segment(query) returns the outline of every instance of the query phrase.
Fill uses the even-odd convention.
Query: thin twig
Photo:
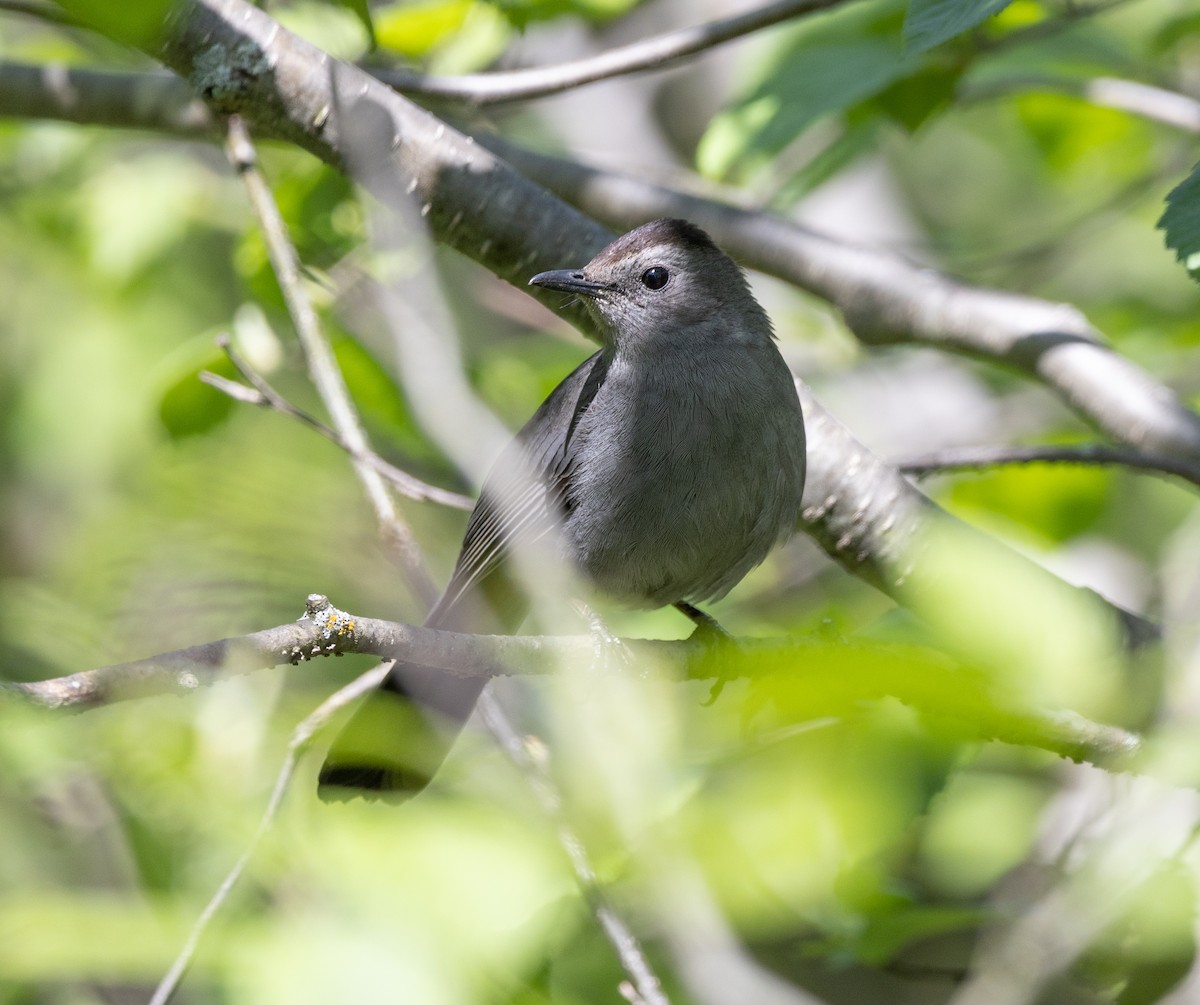
[[[228,898],[273,822],[290,784],[301,755],[314,736],[338,711],[365,694],[379,687],[390,668],[390,664],[383,664],[364,673],[326,699],[293,730],[270,797],[254,833],[234,865],[226,875],[194,923],[179,953],[153,993],[148,1005],[165,1005],[174,993],[192,960],[200,941],[213,918]]]
[[[474,507],[474,500],[467,496],[429,484],[388,462],[373,451],[356,452],[339,433],[313,416],[294,405],[275,389],[236,352],[227,336],[222,335],[217,338],[217,344],[225,352],[231,363],[252,387],[247,387],[210,372],[202,371],[199,376],[201,381],[239,401],[277,411],[301,422],[344,450],[356,461],[366,463],[390,482],[395,489],[405,496],[417,501],[431,501],[453,508],[469,511]]]
[[[781,0],[756,10],[649,38],[593,56],[548,67],[453,76],[433,76],[409,70],[366,68],[376,78],[405,93],[459,100],[479,105],[529,99],[558,93],[590,83],[639,71],[665,69],[678,60],[792,18],[841,5],[848,0]]]
[[[918,477],[943,472],[1035,463],[1068,464],[1086,466],[1121,466],[1179,478],[1200,487],[1200,467],[1180,459],[1149,454],[1133,449],[1097,444],[1055,446],[994,446],[949,448],[924,455],[899,459],[895,464],[903,473]]]
[[[349,448],[354,469],[372,506],[385,541],[392,546],[408,576],[411,588],[426,605],[432,604],[437,593],[409,527],[400,515],[381,475],[360,456],[370,452],[369,441],[360,422],[331,348],[321,333],[314,308],[305,291],[299,258],[272,194],[257,166],[257,155],[247,129],[238,115],[229,117],[227,155],[244,182],[264,237],[271,263],[296,330],[311,380],[331,417],[333,425]]]

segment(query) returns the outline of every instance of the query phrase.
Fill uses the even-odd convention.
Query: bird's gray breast
[[[606,593],[636,606],[658,606],[682,600],[699,601],[722,596],[747,573],[796,522],[804,474],[803,426],[791,376],[773,344],[682,349],[687,358],[656,357],[652,364],[614,358],[602,387],[579,422],[574,438],[572,483],[563,533],[564,548],[581,571]]]

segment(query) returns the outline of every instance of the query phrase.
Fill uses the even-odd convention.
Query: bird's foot
[[[619,669],[626,669],[633,666],[635,661],[631,648],[607,626],[603,619],[593,608],[581,601],[577,601],[575,605],[581,616],[587,621],[593,649],[593,665],[598,668],[607,669],[614,666]]]
[[[689,603],[682,601],[673,606],[691,620],[696,626],[690,638],[715,654],[722,648],[737,645],[733,635],[727,631],[710,615]],[[727,660],[717,659],[718,671],[707,699],[702,703],[702,707],[708,707],[715,703],[730,678],[728,671],[729,664]]]

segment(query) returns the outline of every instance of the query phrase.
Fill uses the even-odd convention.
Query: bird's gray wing
[[[484,483],[479,500],[468,521],[461,552],[447,588],[431,612],[427,624],[436,624],[463,596],[499,566],[513,541],[531,542],[551,531],[572,508],[572,479],[575,455],[573,437],[580,417],[587,411],[604,381],[610,362],[602,350],[587,359],[556,387],[502,453]]]

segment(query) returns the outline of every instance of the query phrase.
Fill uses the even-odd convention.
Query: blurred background
[[[582,836],[603,885],[641,939],[674,1002],[1117,1002],[1186,1001],[1196,940],[1192,723],[1200,700],[1195,630],[1200,534],[1192,492],[1173,481],[1123,470],[1033,466],[926,480],[937,502],[1076,583],[1165,623],[1170,639],[1162,658],[1132,667],[1099,666],[1087,616],[1050,625],[998,610],[995,633],[975,638],[1020,679],[1062,673],[1068,685],[1036,684],[1089,716],[1156,731],[1159,768],[1184,788],[1074,765],[1036,748],[984,742],[965,724],[778,672],[731,684],[711,708],[703,684],[578,671],[536,685],[565,820]],[[424,610],[379,542],[374,517],[342,452],[291,419],[233,401],[197,380],[201,369],[234,376],[214,340],[222,333],[298,407],[320,414],[243,188],[214,143],[41,120],[0,120],[0,676],[35,680],[242,633],[298,618],[310,591],[363,615],[419,622]],[[1123,352],[1194,404],[1200,382],[1200,294],[1154,228],[1166,196],[1196,159],[1194,134],[1080,97],[1085,82],[1115,76],[1189,93],[1200,87],[1200,14],[1183,0],[1013,1],[980,27],[924,49],[905,38],[905,5],[868,0],[756,34],[669,69],[492,110],[451,110],[459,125],[786,215],[849,241],[885,248],[980,284],[1075,304]],[[518,771],[482,742],[462,750],[437,790],[406,808],[317,803],[310,755],[246,878],[204,940],[179,1002],[589,1003],[618,1001],[624,975],[578,887],[556,830]],[[189,696],[125,702],[77,715],[0,707],[0,1004],[144,1002],[208,897],[251,838],[295,723],[371,661],[350,658],[233,677]],[[888,460],[958,445],[1079,442],[1098,438],[1045,389],[997,367],[919,347],[864,351],[826,303],[759,275],[752,278],[790,364],[853,432]],[[455,72],[556,63],[754,6],[717,0],[422,0],[370,5],[373,49],[360,7],[314,2],[272,3],[270,14],[338,56]],[[260,152],[346,379],[377,451],[423,479],[475,494],[414,414],[389,347],[355,325],[354,279],[387,271],[369,239],[371,209],[347,179],[295,149],[265,143]],[[470,387],[513,430],[591,348],[560,319],[472,263],[435,253]],[[829,645],[938,641],[909,614],[797,537],[710,611],[735,635],[815,637]],[[16,4],[0,4],[0,60],[145,70],[148,61],[93,33],[52,23]],[[458,551],[465,514],[400,500],[440,584]],[[609,614],[619,634],[682,639],[691,626],[672,612]],[[959,556],[940,605],[952,625],[954,590],[1005,574]]]

